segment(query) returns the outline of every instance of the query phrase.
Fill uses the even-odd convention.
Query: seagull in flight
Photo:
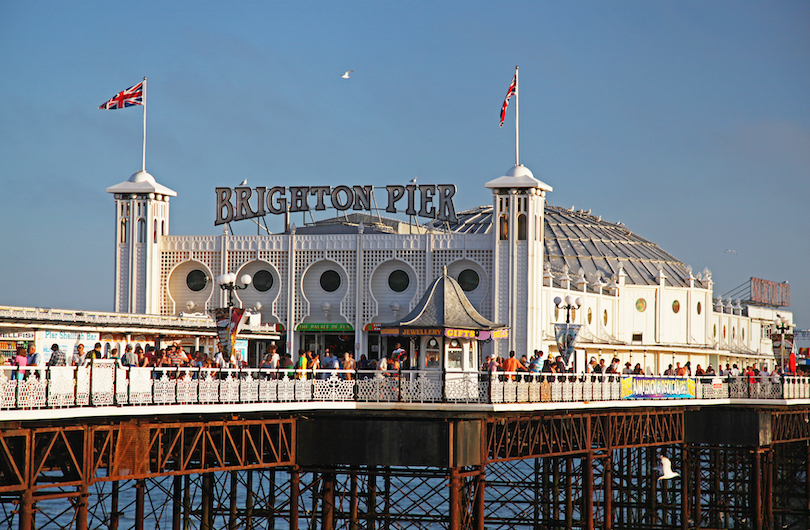
[[[240,186],[246,186],[248,181],[246,178],[245,180],[243,180],[240,184]]]
[[[725,253],[732,253],[736,255],[738,253],[735,250],[731,249],[727,249],[726,248]]]
[[[655,467],[655,470],[660,472],[661,476],[657,480],[659,481],[669,479],[680,476],[679,473],[673,471],[672,468],[671,462],[666,456],[660,455],[660,465]]]
[[[347,71],[340,77],[344,79],[349,79],[350,77],[350,73],[354,72],[352,71],[354,70],[351,70]]]

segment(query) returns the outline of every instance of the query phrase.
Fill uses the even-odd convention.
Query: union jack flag
[[[517,85],[517,70],[510,85],[504,101],[502,107],[500,115],[500,126],[502,128],[505,117],[506,110],[508,106],[509,100],[512,95],[516,93]]]
[[[111,99],[99,107],[99,109],[116,109],[145,104],[144,103],[144,91],[143,89],[144,83],[143,81],[117,94]]]

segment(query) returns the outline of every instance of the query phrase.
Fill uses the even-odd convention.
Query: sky
[[[555,190],[547,196],[549,204],[588,210],[651,240],[695,270],[711,269],[718,297],[754,278],[790,283],[794,323],[810,329],[810,178],[810,1],[662,1],[484,2],[389,2],[275,1],[253,2],[140,2],[137,8],[103,2],[0,2],[0,164],[2,246],[0,304],[110,311],[113,305],[114,199],[104,191],[142,168],[142,109],[98,110],[114,94],[148,77],[146,170],[178,195],[171,200],[171,235],[215,235],[215,186],[234,187],[247,178],[250,186],[405,184],[416,176],[420,183],[456,183],[456,210],[492,203],[484,183],[502,175],[515,164],[514,105],[510,105],[503,129],[497,118],[516,65],[520,67],[520,162]],[[253,222],[233,223],[236,234],[256,234]],[[281,220],[268,218],[271,230],[281,230]]]

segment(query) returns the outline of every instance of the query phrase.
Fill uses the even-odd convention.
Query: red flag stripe
[[[517,76],[517,72],[516,72],[510,85],[504,101],[502,107],[500,115],[500,127],[502,127],[505,118],[505,114],[508,106],[509,100],[513,94],[515,94],[516,90]]]

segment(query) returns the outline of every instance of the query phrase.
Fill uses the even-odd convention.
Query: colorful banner
[[[581,326],[577,324],[555,324],[555,337],[558,350],[566,365],[567,365],[571,356],[575,350],[575,346],[578,334]]]
[[[245,313],[243,308],[225,307],[227,308],[215,308],[212,312],[217,325],[217,332],[220,348],[224,357],[229,358],[233,353],[235,348],[236,336],[242,323]]]
[[[659,398],[663,399],[678,398],[696,398],[696,392],[695,380],[690,378],[668,377],[655,377],[630,375],[622,377],[622,384],[621,399],[640,399]]]

